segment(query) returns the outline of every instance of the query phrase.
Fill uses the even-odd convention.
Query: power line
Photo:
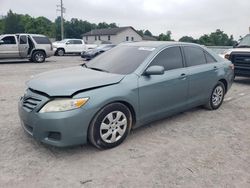
[[[63,15],[66,11],[66,10],[63,5],[63,0],[60,0],[60,5],[57,5],[57,9],[56,10],[61,12],[61,40],[65,39],[64,38],[64,22]]]

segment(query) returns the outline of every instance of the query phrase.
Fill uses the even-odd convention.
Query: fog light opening
[[[49,139],[57,141],[61,140],[61,133],[59,132],[49,132],[48,136],[48,140]]]

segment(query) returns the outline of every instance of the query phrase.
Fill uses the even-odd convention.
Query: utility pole
[[[57,11],[60,11],[61,13],[61,40],[65,39],[64,38],[64,25],[63,14],[64,14],[66,9],[63,7],[63,0],[60,0],[60,5],[57,5]]]

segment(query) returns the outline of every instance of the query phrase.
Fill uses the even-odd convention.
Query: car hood
[[[85,68],[81,66],[77,67],[67,68],[43,73],[36,76],[34,78],[27,82],[27,86],[32,89],[41,92],[45,93],[50,96],[71,96],[76,92],[82,90],[90,89],[103,86],[119,83],[126,75],[113,74],[94,70]]]

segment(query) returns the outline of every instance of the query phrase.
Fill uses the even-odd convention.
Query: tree
[[[171,33],[172,35],[171,31],[167,31],[166,34],[161,33],[158,38],[159,41],[173,41],[171,38]]]
[[[20,33],[24,32],[24,28],[22,24],[21,23],[21,16],[12,12],[10,9],[8,13],[7,14],[7,15],[4,20],[4,33],[9,33],[11,34],[16,33]]]
[[[4,24],[3,19],[0,19],[0,33],[1,35],[4,31]]]
[[[199,38],[198,42],[201,44],[209,46],[233,46],[235,43],[234,39],[232,34],[229,38],[229,36],[219,29],[216,30],[216,31],[209,34],[210,35],[206,34],[204,35]]]
[[[197,43],[197,40],[190,36],[184,36],[179,39],[180,42],[184,42]]]
[[[148,30],[147,29],[144,33],[144,35],[149,36],[153,37],[151,36],[153,36],[151,32]]]

